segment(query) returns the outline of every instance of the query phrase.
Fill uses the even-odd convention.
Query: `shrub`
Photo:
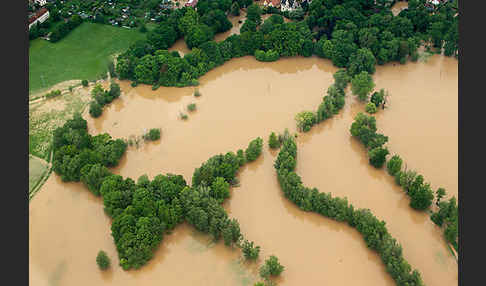
[[[84,79],[83,81],[82,79],[82,85],[85,87],[89,86],[88,85],[88,80]]]
[[[258,258],[260,249],[260,246],[254,246],[254,242],[250,242],[247,240],[245,240],[242,245],[242,249],[244,256],[247,260],[255,260]]]
[[[196,109],[196,104],[194,103],[190,103],[187,107],[188,110],[191,111],[195,111]]]
[[[313,125],[315,124],[317,119],[315,114],[313,112],[307,111],[302,111],[296,115],[295,120],[297,121],[297,125],[300,131],[306,132],[310,130]]]
[[[55,97],[61,95],[61,91],[59,90],[55,90],[51,91],[52,92],[46,94],[45,96],[46,98],[50,98]]]
[[[402,160],[399,155],[394,155],[387,163],[387,170],[390,175],[395,176],[401,169],[402,164]]]
[[[100,104],[96,101],[92,101],[90,102],[89,113],[90,115],[95,118],[99,117],[102,113],[102,108]]]
[[[279,262],[277,257],[273,255],[271,255],[265,262],[265,263],[260,269],[260,276],[264,278],[268,278],[270,275],[273,276],[277,276],[281,274],[284,270],[284,266],[282,266]]]
[[[260,156],[262,149],[263,143],[263,139],[259,137],[250,142],[246,150],[245,151],[246,158],[248,162],[250,162],[255,160]]]
[[[161,131],[159,128],[153,128],[149,130],[148,134],[145,135],[144,138],[149,140],[154,141],[160,139],[160,135]]]
[[[382,89],[378,92],[374,92],[371,97],[370,102],[374,103],[376,107],[379,107],[384,101],[385,93],[384,89]]]
[[[180,112],[180,118],[183,120],[187,120],[188,118],[187,114]]]
[[[389,153],[389,151],[385,148],[379,147],[377,147],[372,149],[368,152],[369,160],[370,164],[376,168],[381,168],[386,161],[386,157]]]
[[[274,132],[273,131],[270,135],[269,140],[269,147],[273,149],[279,148],[281,144],[281,143],[278,138]]]
[[[194,96],[197,97],[201,96],[201,94],[197,88],[194,93]]]
[[[104,251],[100,250],[98,253],[97,258],[96,256],[96,261],[98,265],[101,270],[106,270],[110,265],[110,260],[106,253]]]
[[[370,102],[368,102],[365,108],[365,111],[371,114],[376,113],[377,111],[376,105],[374,103]]]

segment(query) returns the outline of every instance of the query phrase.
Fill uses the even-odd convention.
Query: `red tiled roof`
[[[29,24],[33,22],[43,15],[47,12],[47,9],[46,8],[42,8],[38,10],[34,15],[29,18]]]

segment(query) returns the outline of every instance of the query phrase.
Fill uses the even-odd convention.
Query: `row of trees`
[[[424,285],[419,272],[412,269],[410,265],[404,258],[402,254],[402,247],[389,233],[385,226],[385,222],[379,220],[367,209],[354,209],[353,205],[348,203],[347,198],[332,197],[330,193],[321,193],[315,188],[312,189],[304,186],[299,175],[294,172],[296,166],[297,148],[296,144],[292,136],[286,136],[281,149],[274,164],[277,174],[279,183],[285,196],[299,207],[305,211],[312,211],[335,220],[345,222],[359,231],[363,237],[368,247],[377,252],[385,265],[387,271],[392,277],[398,285]]]
[[[310,130],[313,125],[321,122],[331,117],[336,114],[344,107],[345,101],[345,89],[350,81],[351,79],[346,70],[341,69],[333,74],[334,80],[334,84],[328,87],[327,95],[323,97],[323,101],[322,102],[315,113],[310,111],[304,111],[297,114],[295,118],[297,122],[297,126],[299,130],[306,132]]]
[[[90,102],[89,109],[89,113],[91,116],[96,118],[100,116],[102,113],[104,105],[111,103],[112,101],[120,96],[121,92],[120,86],[116,82],[111,82],[109,90],[104,90],[100,84],[97,84],[92,90],[92,96],[93,100]]]
[[[60,24],[54,28],[50,36],[49,35],[49,40],[52,42],[56,42],[63,38],[72,30],[78,26],[83,22],[82,18],[78,15],[73,15],[68,21]]]
[[[395,178],[396,183],[401,186],[410,198],[410,205],[413,209],[420,210],[424,210],[429,209],[432,204],[434,197],[434,193],[429,183],[424,183],[424,177],[413,170],[402,170],[403,161],[398,155],[394,155],[386,164],[388,173]],[[386,163],[386,157],[389,153],[388,149],[381,147],[388,141],[388,137],[376,132],[376,118],[359,112],[351,126],[351,134],[364,144],[368,151],[369,160],[370,164],[377,168],[381,168]],[[445,195],[445,189],[439,188],[436,192],[436,199],[439,210],[431,215],[432,221],[442,227],[444,222],[444,232],[446,240],[450,243],[458,250],[458,214],[456,201],[454,197],[447,202],[440,202],[441,198]]]

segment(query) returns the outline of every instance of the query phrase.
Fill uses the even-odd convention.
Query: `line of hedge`
[[[347,222],[349,226],[355,228],[363,237],[368,247],[377,252],[386,267],[386,271],[390,274],[395,281],[397,285],[419,286],[424,284],[418,271],[412,269],[410,265],[404,258],[402,254],[402,247],[389,233],[385,226],[385,222],[379,220],[373,215],[369,209],[354,209],[353,205],[348,203],[347,198],[332,197],[330,193],[321,193],[315,188],[311,189],[303,185],[300,176],[294,172],[296,166],[297,146],[292,136],[285,136],[282,147],[274,164],[276,170],[279,183],[286,197],[304,211],[311,211],[332,219],[343,222]]]

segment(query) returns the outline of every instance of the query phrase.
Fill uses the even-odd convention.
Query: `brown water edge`
[[[240,222],[243,234],[263,247],[262,257],[276,254],[287,268],[281,280],[282,285],[297,285],[310,281],[330,281],[340,284],[344,281],[367,281],[361,284],[392,285],[393,281],[384,271],[384,267],[376,254],[367,249],[360,235],[353,229],[320,216],[302,212],[282,197],[272,165],[276,151],[272,155],[266,150],[268,134],[272,131],[281,131],[285,128],[295,131],[294,115],[301,110],[315,110],[332,80],[332,73],[336,70],[329,61],[315,58],[283,59],[273,63],[261,63],[250,57],[235,59],[211,71],[200,80],[201,97],[193,98],[194,87],[180,88],[162,87],[155,91],[149,86],[130,87],[129,82],[121,82],[122,96],[104,109],[102,117],[95,120],[87,116],[90,134],[107,132],[116,138],[138,135],[144,128],[163,127],[160,144],[147,144],[141,149],[130,148],[115,173],[134,178],[146,173],[152,179],[156,174],[168,172],[182,174],[189,182],[194,169],[213,155],[246,147],[249,141],[260,135],[265,139],[265,150],[262,158],[247,166],[240,174],[241,187],[232,191],[233,197],[224,205]],[[239,257],[220,243],[198,258],[181,245],[184,241],[197,241],[188,231],[176,237],[180,228],[172,235],[165,238],[151,263],[136,271],[125,272],[119,267],[114,243],[110,235],[110,221],[103,211],[102,202],[79,184],[64,184],[54,174],[30,204],[30,234],[29,241],[31,282],[46,281],[58,277],[59,285],[75,285],[86,282],[123,284],[135,281],[143,285],[161,281],[181,285],[193,285],[202,280],[213,286],[222,281],[224,285],[244,284],[239,273],[246,269],[248,277],[253,273],[251,267],[244,267],[236,271],[234,261]],[[348,199],[358,207],[369,207],[381,219],[387,221],[390,232],[403,244],[405,258],[420,271],[428,285],[439,285],[433,279],[445,279],[444,285],[450,285],[450,272],[454,272],[457,285],[457,267],[443,273],[431,264],[443,263],[450,269],[449,259],[454,259],[442,252],[440,231],[424,216],[415,217],[406,196],[381,182],[375,196],[367,196],[365,203],[352,188]],[[363,147],[355,143],[356,150],[344,152],[351,158],[363,160],[359,166],[348,168],[348,159],[326,160],[329,150],[350,145],[349,128],[353,116],[347,116],[346,128],[336,132],[345,139],[323,141],[321,135],[328,134],[325,128],[336,130],[353,100],[348,98],[345,110],[334,119],[314,127],[312,133],[299,136],[298,171],[306,185],[341,196],[347,195],[327,184],[334,178],[325,179],[321,171],[317,182],[312,182],[312,172],[301,169],[301,164],[316,171],[322,168],[303,157],[313,140],[318,140],[318,148],[313,150],[311,158],[324,160],[340,167],[333,170],[342,177],[349,170],[368,174],[360,177],[360,185],[365,187],[376,179],[370,170]],[[112,272],[102,276],[95,266],[95,256],[99,249],[107,251],[114,265]],[[188,122],[179,120],[177,114],[191,102],[196,102],[199,110],[190,114]],[[384,205],[401,205],[400,214],[383,216]],[[383,115],[396,111],[394,91],[390,89],[393,99]],[[407,229],[417,230],[415,240],[411,242]],[[422,76],[426,76],[438,68],[430,64]],[[407,126],[407,120],[396,120],[396,128]],[[349,269],[357,273],[360,280],[350,280]],[[433,253],[425,256],[424,267],[416,263],[427,252]],[[457,90],[448,90],[443,99],[449,99]],[[412,101],[404,101],[410,110],[417,104]],[[389,178],[383,170],[374,175]],[[208,267],[213,264],[226,265],[216,269]],[[423,92],[423,87],[414,84],[416,91]],[[369,198],[374,199],[376,205],[367,205]],[[450,157],[440,157],[444,165]],[[212,251],[219,246],[222,253]],[[277,223],[285,230],[275,229]],[[330,239],[329,247],[323,242]],[[409,244],[416,248],[408,251]],[[384,132],[393,139],[394,134]],[[415,130],[403,128],[409,133]],[[386,197],[380,204],[376,201]],[[182,273],[182,278],[173,273]],[[418,67],[428,63],[417,63]],[[441,107],[433,104],[432,109]],[[70,275],[61,275],[63,271]]]
[[[406,163],[409,169],[413,169],[424,176],[425,180],[430,183],[434,190],[440,187],[445,187],[449,197],[454,196],[458,197],[458,61],[453,58],[435,55],[426,62],[409,63],[405,65],[391,64],[378,68],[373,78],[376,84],[376,89],[384,88],[390,95],[386,110],[380,110],[375,115],[379,132],[389,136],[389,149],[392,154],[399,154]]]
[[[209,236],[197,233],[195,229],[184,224],[176,228],[172,234],[166,236],[150,262],[139,270],[133,271],[124,271],[118,264],[118,258],[115,245],[110,234],[111,221],[104,213],[102,199],[93,195],[80,183],[63,183],[57,175],[52,175],[45,185],[46,189],[32,200],[29,216],[29,285],[135,285],[153,285],[158,283],[178,285],[252,285],[256,276],[256,269],[242,266],[239,262],[241,255],[239,251],[225,247],[223,243],[213,244]],[[99,249],[105,250],[111,259],[112,267],[106,272],[99,271],[95,261]]]

